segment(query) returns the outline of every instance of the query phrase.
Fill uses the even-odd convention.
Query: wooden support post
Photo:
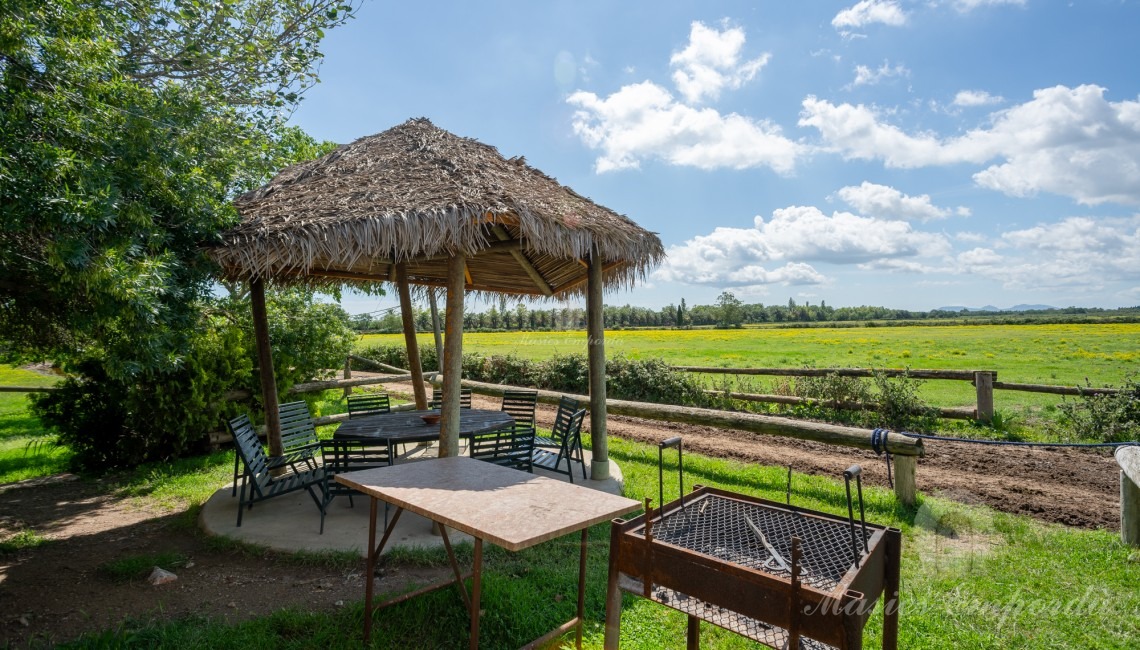
[[[1121,537],[1123,542],[1128,545],[1140,547],[1140,486],[1132,482],[1122,470],[1120,474],[1121,486]]]
[[[442,387],[443,394],[440,444],[439,457],[450,457],[458,455],[458,427],[460,415],[460,399],[462,364],[463,311],[466,266],[464,253],[460,252],[448,259],[448,286],[446,299],[444,353],[445,366]]]
[[[436,367],[437,371],[442,372],[443,368],[443,354],[444,356],[441,330],[441,326],[438,309],[437,298],[437,289],[433,287],[428,289],[428,293],[433,327],[433,333],[437,358],[437,363]]]
[[[1140,482],[1140,446],[1117,447],[1115,455],[1117,461],[1121,468],[1120,477],[1121,487],[1120,491],[1121,503],[1121,539],[1125,544],[1140,547]]]
[[[351,369],[351,358],[346,357],[345,367],[343,374],[343,378],[347,380],[352,378]],[[347,398],[352,392],[352,387],[344,387],[344,397]]]
[[[267,316],[264,280],[256,279],[250,282],[250,294],[259,373],[262,391],[263,404],[270,454],[274,456],[281,456],[283,452],[280,418],[278,406],[278,396],[272,359]]]
[[[403,328],[410,371],[412,375],[412,383],[417,409],[423,410],[428,408],[428,401],[423,379],[422,366],[420,361],[414,319],[407,273],[406,263],[398,263],[395,265]]]
[[[592,480],[604,480],[610,478],[609,469],[607,435],[607,420],[606,367],[604,340],[603,297],[603,259],[595,250],[590,259],[588,269],[587,307],[588,364],[589,368],[591,445],[592,449],[591,476]]]
[[[917,461],[917,456],[896,455],[893,457],[894,463],[894,490],[899,501],[908,506],[915,504],[917,493],[916,479]]]
[[[976,388],[977,410],[976,421],[987,423],[992,421],[994,413],[993,384],[993,374],[989,372],[980,371],[975,373],[974,383]]]

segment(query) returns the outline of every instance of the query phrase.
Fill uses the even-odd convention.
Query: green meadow
[[[842,367],[991,370],[998,372],[998,380],[1007,382],[1070,385],[1118,385],[1140,360],[1140,324],[1105,323],[1101,324],[981,325],[825,328],[754,328],[734,330],[627,330],[606,332],[606,354],[635,358],[660,357],[675,365],[738,367]],[[556,354],[586,353],[585,331],[465,333],[463,349],[485,355],[510,354],[538,360]],[[927,381],[921,390],[924,397],[936,406],[968,406],[974,404],[974,389],[969,383],[960,381]],[[1060,399],[1054,396],[1000,390],[994,398],[998,411],[1048,408]],[[403,344],[402,334],[363,335],[358,347]],[[759,393],[770,387],[775,378],[759,378],[747,383]],[[420,334],[420,345],[434,345],[431,334]]]
[[[0,392],[0,484],[54,474],[65,470],[70,453],[68,449],[52,444],[55,439],[44,431],[38,419],[28,411],[28,397],[26,393]],[[59,379],[38,373],[5,365],[0,365],[0,385],[37,386],[49,386],[55,384]]]

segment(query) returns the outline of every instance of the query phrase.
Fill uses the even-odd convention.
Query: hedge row
[[[545,360],[535,361],[512,355],[495,355],[486,357],[473,353],[465,353],[462,365],[464,378],[477,381],[535,388],[575,394],[589,394],[587,355],[579,354],[555,355]],[[606,360],[607,394],[610,398],[666,404],[708,406],[711,401],[691,374],[674,371],[663,359],[634,359],[618,356]],[[373,346],[360,351],[359,356],[404,368],[408,366],[406,350],[399,346]],[[421,348],[421,365],[425,371],[434,371],[438,366],[434,347]],[[354,367],[365,368],[354,361]]]

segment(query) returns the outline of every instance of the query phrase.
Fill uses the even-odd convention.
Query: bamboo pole
[[[444,372],[441,429],[439,452],[440,457],[458,456],[458,439],[460,411],[462,359],[463,314],[466,273],[465,254],[458,252],[448,259],[448,286],[446,302],[445,322],[444,359],[446,364]]]
[[[345,365],[343,373],[343,379],[348,380],[352,379],[351,366],[351,358],[346,357]],[[352,392],[352,387],[345,387],[343,395],[346,399]]]
[[[420,362],[408,279],[406,263],[397,263],[396,267],[397,285],[401,309],[402,325],[404,333],[410,372],[412,376],[412,382],[415,402],[418,409],[427,409],[428,402],[422,374],[422,366]]]
[[[281,456],[283,452],[277,390],[273,365],[268,325],[264,282],[261,278],[250,281],[250,294],[259,372],[270,454],[274,456]]]
[[[437,357],[437,370],[442,371],[443,367],[443,346],[440,320],[437,301],[437,292],[435,287],[427,289],[431,314],[434,340]]]
[[[604,339],[603,298],[603,258],[595,251],[590,258],[588,271],[587,304],[587,321],[591,443],[592,447],[591,476],[592,480],[604,480],[609,478],[609,469],[607,435],[607,422],[606,365]]]

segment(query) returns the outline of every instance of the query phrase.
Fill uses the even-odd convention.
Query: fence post
[[[346,356],[346,360],[343,375],[343,379],[351,379],[351,358]],[[347,398],[352,392],[352,387],[344,387],[344,397]]]
[[[989,423],[992,421],[994,413],[993,386],[993,373],[980,371],[975,373],[974,382],[976,389],[977,411],[976,419],[980,422]]]
[[[1140,547],[1140,488],[1128,478],[1122,470],[1120,474],[1121,488],[1121,537],[1124,544]]]
[[[1140,486],[1136,483],[1140,475],[1140,446],[1124,446],[1116,448],[1115,457],[1121,468],[1120,476],[1121,518],[1121,539],[1125,544],[1140,547]]]
[[[917,492],[916,480],[917,462],[917,457],[906,455],[894,455],[894,490],[899,501],[904,504],[910,506],[915,504]]]

